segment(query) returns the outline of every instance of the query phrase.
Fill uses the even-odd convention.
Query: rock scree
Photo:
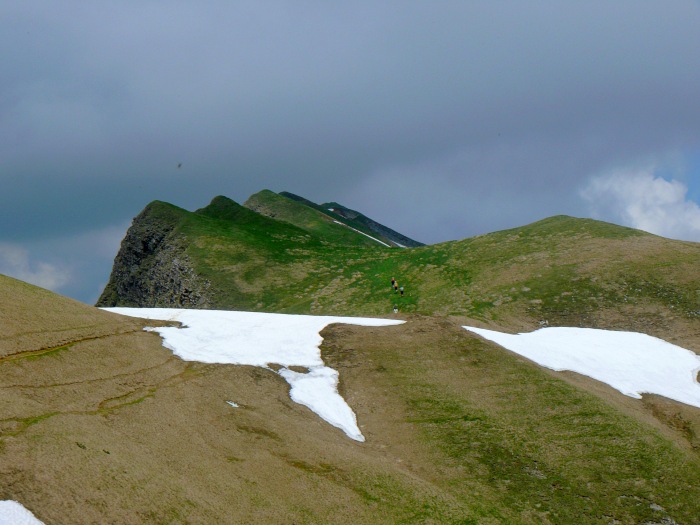
[[[100,307],[126,306],[143,307],[169,307],[208,308],[211,304],[210,283],[195,272],[186,253],[186,245],[181,236],[172,234],[176,224],[162,203],[155,202],[148,206],[134,219],[123,240],[119,251],[115,259],[110,279],[96,305]]]

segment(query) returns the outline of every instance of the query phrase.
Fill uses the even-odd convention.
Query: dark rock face
[[[192,267],[185,251],[186,239],[173,233],[176,222],[155,212],[152,208],[147,208],[135,218],[124,239],[115,260],[109,281],[96,305],[101,306],[207,308],[211,305],[210,283],[198,276]]]

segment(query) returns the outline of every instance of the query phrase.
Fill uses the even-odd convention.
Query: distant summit
[[[326,203],[319,205],[309,200],[289,192],[280,192],[280,195],[296,201],[313,208],[344,223],[381,237],[394,246],[403,247],[415,247],[424,246],[425,244],[414,240],[387,227],[356,211],[335,202]]]

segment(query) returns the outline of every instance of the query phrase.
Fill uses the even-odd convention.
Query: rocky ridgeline
[[[147,207],[135,218],[124,239],[115,260],[109,281],[97,303],[101,307],[121,306],[209,308],[211,303],[210,283],[196,274],[185,252],[185,247],[182,238],[173,235],[174,223],[159,208],[159,202]]]
[[[337,203],[334,202],[321,205],[329,209],[329,210],[346,219],[356,221],[365,226],[373,232],[386,238],[396,244],[406,247],[415,247],[424,246],[425,244],[414,240],[389,228],[358,212],[345,207]]]

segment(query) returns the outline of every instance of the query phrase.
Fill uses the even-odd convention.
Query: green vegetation
[[[357,246],[376,247],[378,242],[365,236],[369,235],[375,238],[381,237],[360,225],[354,224],[326,209],[312,203],[306,204],[268,190],[264,190],[252,196],[246,201],[245,206],[261,214],[296,226],[314,235],[324,243]],[[360,235],[352,228],[362,231],[367,235]],[[339,222],[351,227],[350,228],[337,224]],[[385,238],[383,242],[389,242]]]
[[[73,344],[63,345],[57,347],[19,353],[4,357],[0,357],[0,362],[18,361],[24,359],[31,361],[46,357],[55,356],[69,349]]]
[[[209,307],[292,313],[371,315],[389,313],[396,304],[403,313],[458,315],[493,321],[517,318],[559,324],[589,326],[595,324],[597,312],[612,310],[622,312],[631,304],[648,306],[688,318],[700,316],[700,277],[695,270],[700,259],[700,245],[668,240],[628,228],[592,220],[561,216],[553,217],[522,227],[463,240],[409,249],[387,248],[344,226],[311,205],[265,190],[251,197],[244,207],[224,197],[216,197],[210,205],[193,213],[162,203],[152,203],[147,209],[151,217],[167,222],[172,231],[167,242],[183,244],[197,275],[211,284],[213,298]],[[389,280],[395,276],[406,291],[403,297],[389,289]]]
[[[594,397],[559,381],[544,379],[544,372],[528,367],[515,367],[506,360],[499,363],[504,381],[498,383],[498,400],[490,399],[488,405],[471,394],[448,393],[439,383],[420,384],[414,371],[408,410],[410,421],[420,428],[426,443],[440,448],[439,459],[446,468],[469,473],[465,476],[455,476],[446,482],[452,490],[466,497],[477,489],[484,505],[491,508],[495,518],[521,524],[530,511],[545,515],[555,523],[597,523],[601,516],[632,517],[634,523],[650,522],[660,516],[650,505],[656,504],[678,516],[685,512],[685,520],[693,516],[695,503],[680,495],[663,480],[683,479],[691,486],[700,487],[700,461],[692,461],[669,442],[636,421],[617,412]]]
[[[451,523],[437,513],[437,507],[447,514],[461,508],[461,516],[479,523],[541,524],[658,523],[695,523],[700,511],[700,458],[697,451],[684,450],[657,429],[605,399],[563,381],[544,369],[472,336],[456,337],[457,324],[451,325],[455,332],[437,328],[444,321],[426,318],[405,326],[400,337],[345,337],[343,348],[324,343],[324,360],[337,367],[348,382],[357,381],[355,389],[371,388],[377,398],[367,409],[368,413],[380,407],[398,415],[384,432],[401,423],[400,436],[416,435],[427,455],[412,457],[413,465],[424,478],[433,479],[440,494],[440,505],[420,518]],[[371,363],[373,370],[354,372],[359,363]],[[396,502],[400,497],[396,488],[386,499]],[[353,348],[349,364],[345,346]]]

